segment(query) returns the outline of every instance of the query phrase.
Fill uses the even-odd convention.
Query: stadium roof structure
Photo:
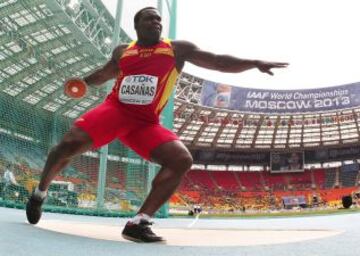
[[[63,94],[63,82],[70,77],[81,77],[104,64],[111,52],[110,48],[114,25],[114,19],[100,1],[92,0],[82,0],[80,4],[69,6],[69,0],[5,0],[0,2],[0,96],[23,102],[36,109],[41,109],[69,118],[75,118],[88,109],[101,102],[106,94],[105,89],[91,90],[82,100],[72,100]],[[200,104],[200,97],[203,79],[184,73],[177,80],[174,115],[175,116],[174,129],[184,143],[191,149],[212,148],[212,149],[245,152],[252,151],[295,150],[304,148],[339,147],[359,144],[359,120],[360,108],[347,109],[323,112],[288,114],[283,115],[275,114],[244,113],[232,110],[206,107]],[[121,29],[119,41],[123,43],[131,41],[129,36]]]
[[[188,74],[183,73],[178,82],[175,105],[175,131],[179,134],[181,139],[188,147],[193,149],[200,148],[215,148],[219,150],[243,151],[245,152],[252,151],[297,150],[307,148],[332,147],[334,146],[339,147],[351,145],[359,145],[359,122],[360,108],[344,109],[332,111],[314,112],[287,114],[255,113],[243,113],[229,109],[205,107],[200,105],[201,91],[205,80]]]
[[[90,92],[86,97],[79,101],[72,100],[63,94],[63,84],[65,79],[81,76],[103,65],[111,53],[111,41],[114,25],[114,19],[105,7],[101,1],[91,0],[84,0],[79,3],[70,7],[68,0],[34,0],[30,1],[18,0],[6,0],[0,2],[0,87],[1,93],[27,103],[35,107],[48,110],[72,118],[76,117],[88,108],[102,101],[105,91]],[[119,42],[128,42],[132,40],[122,29]]]

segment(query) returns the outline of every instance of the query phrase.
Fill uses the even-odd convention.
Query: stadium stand
[[[183,72],[177,82],[174,104],[174,130],[193,154],[195,163],[204,167],[196,167],[187,173],[177,192],[171,199],[171,207],[185,209],[199,203],[209,211],[220,209],[227,212],[236,211],[279,209],[283,207],[283,198],[291,196],[305,196],[308,206],[312,206],[314,196],[323,205],[337,205],[342,196],[357,192],[360,179],[359,170],[343,171],[344,161],[358,162],[360,153],[359,118],[360,114],[359,97],[352,89],[358,87],[359,83],[324,89],[314,88],[315,92],[292,91],[288,94],[278,91],[265,91],[279,95],[295,95],[306,101],[297,102],[302,106],[310,101],[319,108],[309,110],[305,108],[290,112],[276,112],[266,107],[260,111],[242,110],[205,104],[203,87],[213,86],[212,96],[216,95],[217,83]],[[84,3],[70,8],[64,0],[45,0],[22,1],[9,0],[0,2],[0,108],[5,111],[0,111],[0,205],[21,208],[26,197],[36,185],[47,154],[50,149],[71,125],[74,119],[103,100],[106,90],[90,91],[84,98],[74,101],[63,94],[63,82],[70,77],[81,77],[103,65],[111,53],[110,41],[114,25],[114,19],[100,1],[79,1]],[[102,210],[109,212],[128,213],[137,209],[151,185],[151,179],[157,173],[145,162],[121,145],[114,143],[109,146],[104,191],[104,207],[98,206],[98,189],[100,158],[101,151],[92,151],[79,157],[62,173],[55,180],[52,197],[48,204],[59,206],[93,210],[77,212],[83,214],[96,214]],[[291,173],[270,173],[272,153],[300,151],[304,156],[305,172]],[[7,185],[4,175],[9,164],[18,184]],[[130,42],[131,38],[121,29],[119,40],[122,44]],[[226,171],[209,171],[207,165],[224,166]],[[242,87],[243,95],[257,95],[258,91],[251,92]],[[261,107],[269,103],[257,100],[253,106]],[[247,102],[241,98],[235,102]],[[240,171],[232,171],[232,166]]]
[[[293,196],[305,196],[308,207],[320,203],[323,205],[338,205],[341,200],[342,196],[350,194],[359,188],[353,185],[337,189],[329,188],[324,188],[326,170],[324,168],[307,170],[303,173],[287,174],[272,174],[268,171],[250,172],[220,171],[192,170],[187,173],[186,177],[180,186],[177,192],[171,199],[171,203],[173,207],[189,207],[196,204],[201,205],[206,209],[227,211],[232,209],[241,211],[243,207],[254,210],[279,209],[283,208],[282,201],[282,197]],[[241,192],[235,178],[238,174],[243,179],[246,190]],[[222,184],[217,187],[214,186],[214,182],[209,177],[210,175],[214,177],[216,184]],[[260,180],[260,176],[264,177],[265,186],[261,186]],[[315,175],[312,183],[311,173]],[[335,169],[330,169],[331,173],[335,173]],[[351,185],[356,181],[353,177]]]

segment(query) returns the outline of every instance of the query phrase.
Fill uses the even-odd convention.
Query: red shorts
[[[85,113],[74,122],[75,125],[85,131],[90,136],[93,141],[93,148],[98,148],[109,143],[117,138],[124,144],[130,148],[146,160],[150,160],[150,155],[152,151],[160,145],[167,142],[178,140],[177,135],[171,131],[161,126],[159,122],[148,122],[134,117],[132,113],[120,107],[116,103],[106,100],[103,103]]]

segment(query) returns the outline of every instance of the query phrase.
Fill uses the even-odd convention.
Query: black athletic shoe
[[[30,224],[36,224],[38,223],[40,219],[42,214],[42,210],[41,207],[46,198],[42,199],[41,199],[33,194],[32,194],[28,201],[26,205],[26,211],[27,219]]]
[[[148,243],[153,242],[164,242],[165,240],[161,237],[160,237],[153,233],[149,226],[153,224],[154,223],[145,220],[141,220],[139,224],[135,224],[128,221],[122,233],[123,238],[136,242],[144,242]]]

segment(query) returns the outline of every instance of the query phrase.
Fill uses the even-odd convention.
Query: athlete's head
[[[135,29],[137,33],[138,39],[153,42],[157,42],[160,38],[160,37],[162,30],[161,18],[159,13],[157,9],[153,7],[145,7],[137,12],[134,17],[134,23]]]

